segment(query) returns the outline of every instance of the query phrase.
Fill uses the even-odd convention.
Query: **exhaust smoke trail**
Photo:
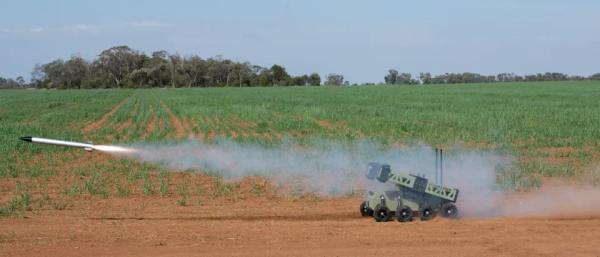
[[[196,141],[191,141],[173,144],[161,144],[141,143],[130,145],[137,150],[123,155],[144,162],[159,164],[172,169],[181,170],[196,170],[217,172],[226,178],[235,180],[248,176],[263,176],[276,183],[282,184],[302,181],[309,192],[325,196],[338,196],[365,190],[393,189],[393,186],[365,179],[367,165],[371,162],[389,163],[394,171],[412,174],[421,174],[434,182],[435,174],[435,154],[432,147],[425,145],[417,145],[400,148],[386,148],[369,141],[362,141],[347,143],[324,141],[315,141],[306,146],[300,146],[290,141],[271,147],[249,144],[243,144],[228,140],[220,140],[212,144],[201,144]],[[495,198],[499,195],[496,185],[496,168],[512,166],[512,157],[489,152],[456,149],[448,151],[444,159],[444,184],[460,189],[458,205],[463,214],[470,216],[484,216],[494,206],[495,202],[481,197]]]
[[[228,140],[220,140],[212,144],[201,144],[196,141],[191,141],[173,144],[153,144],[143,143],[135,144],[130,147],[101,147],[116,154],[141,161],[158,164],[177,170],[195,170],[217,172],[226,178],[235,180],[248,176],[262,176],[276,183],[302,183],[308,191],[303,193],[316,193],[323,196],[338,196],[368,190],[394,190],[395,186],[366,179],[365,174],[368,162],[389,163],[394,171],[425,176],[431,181],[435,181],[435,153],[432,147],[423,144],[397,148],[387,148],[369,141],[361,141],[346,143],[327,141],[315,141],[306,146],[302,146],[290,141],[271,147],[240,143]],[[555,185],[546,186],[530,192],[517,192],[503,189],[498,186],[503,177],[521,174],[512,156],[489,151],[471,150],[452,147],[444,151],[444,185],[460,189],[457,204],[460,216],[482,218],[509,217],[548,216],[567,218],[594,215],[600,215],[600,189],[596,187]]]
[[[247,176],[263,176],[279,184],[297,183],[307,188],[303,193],[315,193],[327,196],[337,196],[367,190],[395,190],[392,184],[383,184],[365,179],[365,172],[369,162],[389,163],[394,171],[425,176],[435,182],[435,155],[432,147],[425,145],[416,145],[399,148],[386,148],[369,141],[361,141],[345,143],[326,141],[315,141],[307,146],[302,146],[290,141],[271,147],[239,143],[228,140],[220,140],[212,144],[201,144],[196,141],[191,141],[172,144],[155,144],[139,143],[129,147],[110,145],[101,145],[27,136],[19,138],[25,142],[79,148],[89,151],[96,150],[145,162],[154,163],[178,170],[194,169],[195,170],[216,172],[230,179],[240,179]],[[600,188],[591,186],[555,185],[545,186],[529,193],[506,191],[501,190],[498,185],[509,176],[514,178],[521,173],[516,166],[512,156],[488,151],[467,150],[456,147],[448,149],[444,164],[444,185],[460,189],[457,205],[462,217],[558,216],[563,217],[589,215],[600,216]],[[591,177],[597,179],[600,175],[600,167],[592,172]]]
[[[136,151],[136,149],[119,146],[109,145],[94,145],[92,148],[92,149],[104,152],[118,154],[134,154]]]

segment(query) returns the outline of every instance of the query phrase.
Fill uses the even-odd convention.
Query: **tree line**
[[[73,88],[132,88],[155,87],[226,87],[271,86],[275,85],[282,86],[298,85],[315,86],[321,85],[321,76],[317,73],[295,76],[291,76],[283,66],[276,64],[269,68],[262,67],[245,62],[236,62],[219,56],[212,58],[204,59],[195,55],[184,57],[178,54],[171,54],[164,50],[152,52],[150,56],[124,45],[110,48],[101,52],[96,59],[89,61],[77,56],[73,56],[67,60],[58,59],[42,65],[36,65],[32,74],[31,84],[35,87],[42,88],[58,88],[62,89]]]
[[[476,73],[467,72],[461,73],[448,73],[432,76],[431,73],[420,73],[418,78],[413,78],[412,74],[408,73],[400,73],[394,69],[390,69],[384,78],[385,84],[392,85],[403,85],[426,84],[446,84],[469,83],[485,83],[508,82],[519,82],[542,81],[556,81],[579,80],[600,80],[600,73],[597,73],[588,77],[580,76],[573,76],[557,72],[548,72],[522,76],[514,73],[502,73],[495,75],[483,75]]]
[[[7,78],[0,77],[0,89],[9,89],[22,88],[26,88],[30,87],[30,84],[26,83],[23,77],[21,76],[20,76],[15,79]]]
[[[290,75],[283,66],[275,64],[268,68],[246,62],[232,61],[221,56],[205,59],[195,55],[185,57],[162,50],[153,52],[149,55],[124,45],[108,48],[91,61],[75,55],[66,60],[58,59],[45,64],[37,64],[31,74],[31,81],[26,83],[22,76],[15,79],[0,78],[0,88],[50,88],[67,89],[98,88],[133,88],[156,87],[240,87],[263,86],[326,86],[351,85],[342,74],[331,73],[327,75],[323,81],[318,73],[314,73],[297,76]],[[584,80],[600,80],[600,72],[588,77],[574,76],[556,72],[549,72],[523,76],[512,73],[502,73],[495,75],[484,75],[469,72],[434,75],[424,72],[415,77],[410,73],[401,73],[391,68],[384,77],[384,84],[395,85],[441,84],[545,81]],[[365,85],[373,85],[376,83],[366,83]]]

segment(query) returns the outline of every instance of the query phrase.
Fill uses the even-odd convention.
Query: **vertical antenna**
[[[444,156],[442,154],[442,149],[440,149],[440,185],[443,186],[444,186]]]
[[[438,148],[435,148],[435,181],[437,185],[438,183],[438,161],[439,163],[438,158]]]

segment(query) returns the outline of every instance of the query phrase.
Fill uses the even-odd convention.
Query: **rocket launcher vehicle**
[[[363,216],[373,216],[377,222],[384,222],[390,220],[395,216],[398,221],[403,222],[412,221],[414,216],[418,216],[423,220],[429,220],[435,217],[439,213],[442,217],[449,218],[456,218],[458,215],[458,210],[455,204],[458,198],[459,190],[455,188],[445,186],[430,182],[427,178],[421,176],[392,171],[390,165],[375,163],[369,163],[366,176],[369,180],[376,180],[382,183],[390,183],[395,185],[396,190],[386,190],[377,192],[371,191],[368,192],[367,200],[362,203],[360,207],[360,211]],[[436,180],[442,181],[442,157],[441,150],[439,150],[439,158],[436,158]],[[436,157],[438,157],[438,149],[436,149]]]

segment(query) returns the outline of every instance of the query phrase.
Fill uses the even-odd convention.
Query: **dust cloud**
[[[573,185],[547,185],[537,190],[525,193],[521,192],[515,192],[504,195],[501,202],[499,202],[497,216],[514,217],[529,217],[534,216],[538,217],[561,218],[568,219],[593,218],[600,217],[600,188],[581,185],[577,186]]]

